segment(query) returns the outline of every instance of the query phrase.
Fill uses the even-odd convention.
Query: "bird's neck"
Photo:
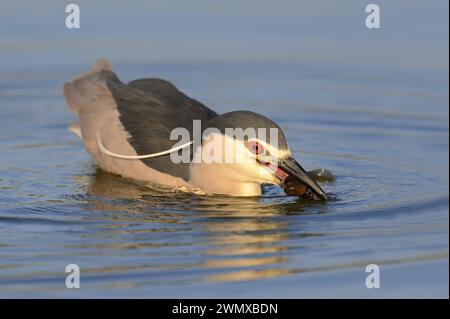
[[[190,169],[190,176],[189,183],[199,188],[207,193],[216,194],[221,194],[235,196],[261,196],[261,186],[259,183],[238,181],[240,180],[233,177],[233,172],[223,171],[223,173],[220,167],[221,166],[204,164],[191,164]]]

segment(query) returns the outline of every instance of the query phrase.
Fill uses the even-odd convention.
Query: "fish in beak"
[[[327,200],[328,198],[327,196],[320,186],[313,180],[309,177],[307,173],[303,168],[291,155],[280,160],[277,164],[271,163],[268,165],[271,170],[280,180],[282,185],[287,185],[284,183],[288,182],[290,183],[291,193],[287,192],[290,195],[297,194],[301,195],[305,193],[309,190],[316,196],[320,199]]]

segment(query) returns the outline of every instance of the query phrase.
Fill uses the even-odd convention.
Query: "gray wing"
[[[120,115],[119,120],[130,135],[128,141],[136,151],[139,156],[164,151],[170,149],[176,141],[170,141],[170,134],[173,129],[179,127],[186,128],[193,137],[193,120],[201,120],[203,125],[218,115],[216,113],[199,102],[185,95],[169,82],[157,79],[143,79],[130,82],[128,85],[112,79],[106,83],[115,101]],[[170,159],[170,155],[141,160],[148,166],[161,172],[174,176],[180,177],[187,181],[189,177],[189,168],[187,163],[174,164]]]

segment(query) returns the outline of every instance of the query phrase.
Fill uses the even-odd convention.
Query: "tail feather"
[[[81,139],[82,139],[81,130],[81,126],[79,121],[78,121],[71,123],[71,124],[68,129],[68,130],[76,135]]]
[[[106,59],[101,58],[101,59],[96,60],[96,62],[93,66],[93,69],[99,71],[104,70],[108,70],[112,71],[112,66],[108,60]]]
[[[116,78],[116,77],[112,71],[112,65],[105,59],[98,59],[91,70],[85,73],[82,73],[63,85],[63,91],[65,99],[73,113],[79,114],[80,110],[98,93],[99,84],[105,84],[106,79],[108,76]]]

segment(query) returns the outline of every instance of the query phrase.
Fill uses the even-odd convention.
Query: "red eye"
[[[248,148],[250,152],[256,155],[263,153],[264,149],[262,145],[256,142],[249,142],[248,144]]]

